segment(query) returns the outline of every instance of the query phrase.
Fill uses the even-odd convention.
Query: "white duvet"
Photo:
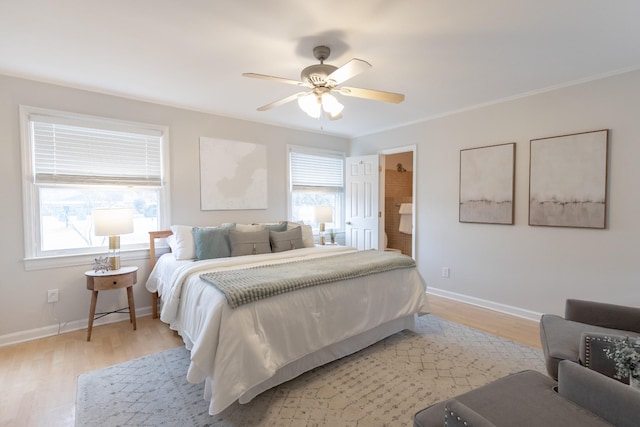
[[[147,289],[152,292],[158,291],[162,299],[161,320],[167,323],[182,336],[186,346],[191,352],[191,363],[187,376],[190,383],[207,382],[205,398],[210,399],[209,413],[217,414],[237,400],[244,403],[256,395],[251,391],[272,377],[280,369],[295,361],[327,347],[399,318],[427,312],[425,285],[416,268],[394,270],[373,275],[301,289],[240,306],[234,309],[228,305],[224,296],[216,287],[198,278],[204,272],[280,263],[300,259],[339,255],[356,249],[337,246],[316,246],[292,251],[200,261],[178,261],[169,253],[159,259],[146,284]]]

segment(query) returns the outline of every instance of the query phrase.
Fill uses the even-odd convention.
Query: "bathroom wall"
[[[413,185],[412,156],[413,152],[393,154],[385,156],[385,228],[388,238],[388,242],[387,247],[401,250],[403,254],[412,256],[412,235],[405,234],[398,231],[400,220],[399,208],[401,203],[412,203]],[[405,171],[403,172],[398,171],[398,164],[400,163]]]

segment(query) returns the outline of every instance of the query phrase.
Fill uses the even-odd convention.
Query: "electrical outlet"
[[[49,289],[47,293],[47,302],[50,303],[55,303],[59,301],[59,290],[57,289]]]
[[[445,278],[449,278],[450,276],[450,268],[448,267],[443,267],[442,270],[442,277]]]

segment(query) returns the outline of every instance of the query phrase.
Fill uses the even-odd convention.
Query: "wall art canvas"
[[[530,172],[529,225],[605,229],[607,194],[608,129],[539,139],[530,140]]]
[[[267,151],[265,145],[252,143],[201,137],[200,142],[200,176],[201,210],[234,210],[267,209]]]
[[[515,153],[515,143],[510,143],[491,146],[460,150],[460,180],[459,203],[459,222],[465,222],[495,224],[514,224],[514,210]]]

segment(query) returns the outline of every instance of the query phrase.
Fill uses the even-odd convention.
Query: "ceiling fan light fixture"
[[[322,109],[332,117],[336,117],[340,115],[344,107],[334,96],[329,93],[323,93],[321,98],[322,102]]]
[[[301,109],[312,118],[319,118],[321,114],[321,110],[322,108],[319,97],[314,93],[309,93],[309,94],[302,96],[298,98],[298,104]]]

